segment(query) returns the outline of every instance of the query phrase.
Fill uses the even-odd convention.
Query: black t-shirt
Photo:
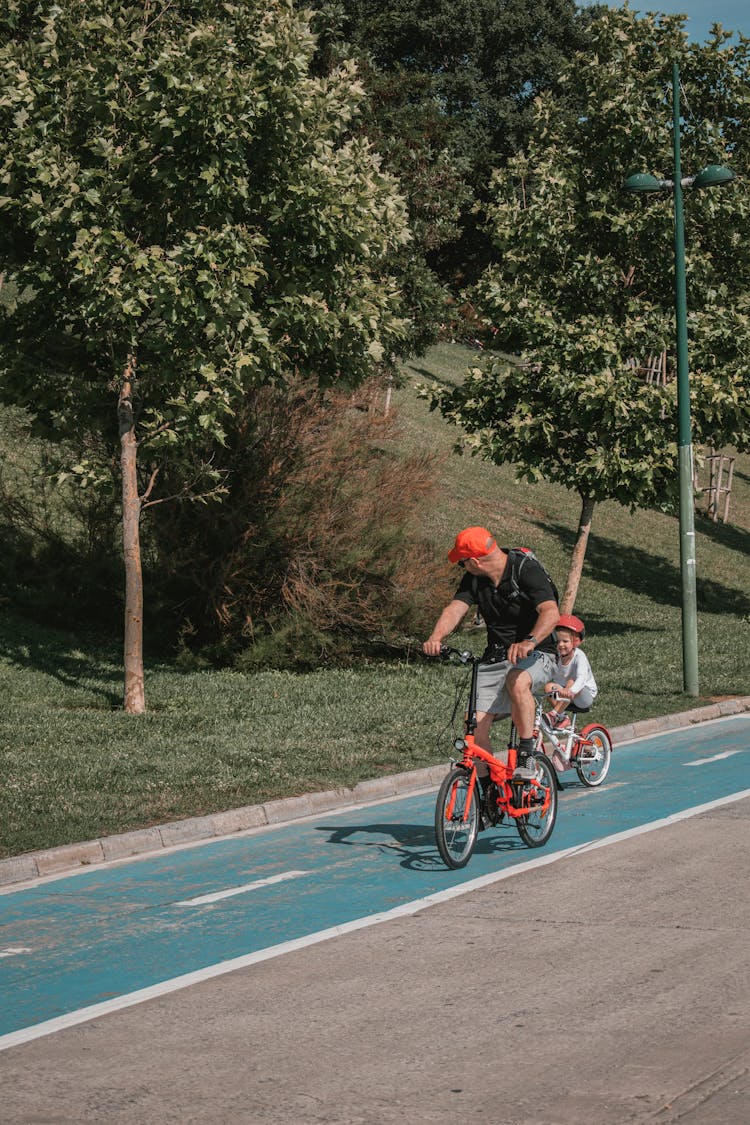
[[[521,567],[517,559],[515,566],[519,595],[514,598],[511,577],[512,556],[509,555],[505,570],[497,587],[488,577],[465,574],[453,598],[469,605],[477,604],[487,628],[488,638],[488,652],[496,645],[509,646],[524,639],[532,631],[538,616],[537,606],[544,601],[557,601],[556,595],[544,570],[535,559],[526,556]],[[554,632],[536,646],[539,651],[556,654],[556,638]]]

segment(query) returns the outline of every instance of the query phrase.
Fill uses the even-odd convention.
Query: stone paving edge
[[[205,816],[188,818],[158,826],[114,835],[96,840],[65,845],[0,860],[0,888],[47,876],[76,871],[113,860],[151,853],[177,845],[226,836],[256,828],[277,825],[333,809],[402,795],[438,785],[446,771],[445,763],[416,770],[363,781],[353,787],[312,793],[239,808]],[[615,746],[643,737],[750,711],[750,696],[728,698],[717,703],[613,728],[610,732]]]

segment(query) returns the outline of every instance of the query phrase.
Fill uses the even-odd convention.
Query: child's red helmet
[[[578,635],[581,641],[585,638],[585,627],[583,621],[576,616],[568,614],[561,615],[557,624],[558,626],[569,630]]]

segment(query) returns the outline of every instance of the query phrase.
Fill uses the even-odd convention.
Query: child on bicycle
[[[598,688],[588,659],[580,646],[585,636],[585,627],[581,619],[573,615],[561,615],[556,627],[558,658],[551,680],[544,688],[547,693],[556,692],[558,697],[547,717],[550,724],[560,729],[570,724],[569,717],[563,714],[570,702],[582,709],[589,709],[598,693]]]

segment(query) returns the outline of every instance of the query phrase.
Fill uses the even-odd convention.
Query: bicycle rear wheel
[[[578,746],[578,751],[575,761],[577,771],[579,778],[583,784],[589,787],[600,786],[608,774],[611,762],[612,745],[610,735],[603,726],[594,724],[585,728],[581,733],[581,741]]]
[[[516,825],[522,840],[530,847],[541,847],[549,838],[553,830],[557,814],[558,798],[556,774],[552,765],[545,755],[536,753],[529,759],[529,766],[536,771],[536,781],[525,783],[522,790],[524,802],[529,801],[529,814],[516,819]],[[541,811],[548,794],[549,802],[546,811]]]
[[[448,867],[455,869],[465,866],[473,852],[478,832],[479,812],[478,792],[476,783],[467,812],[468,791],[471,775],[467,769],[454,769],[443,779],[438,794],[435,813],[435,832],[438,849],[441,857]]]

